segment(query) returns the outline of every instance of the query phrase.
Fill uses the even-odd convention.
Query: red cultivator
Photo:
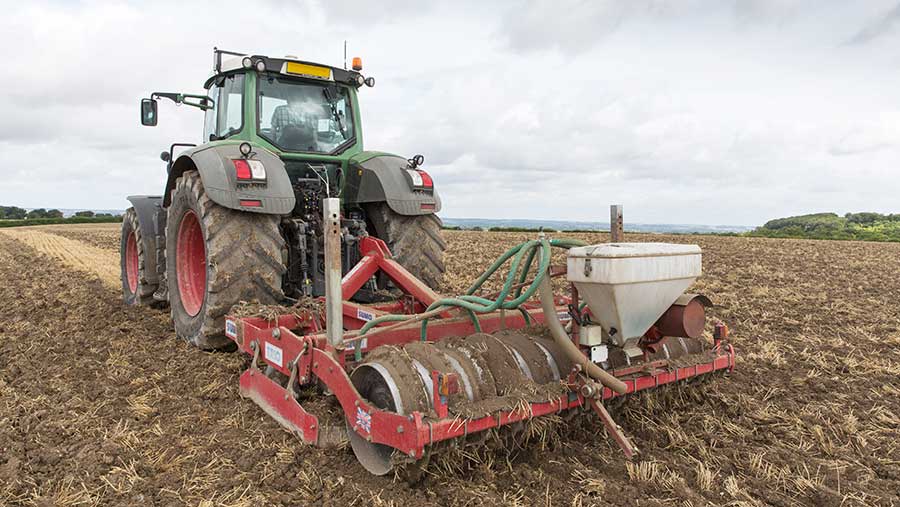
[[[253,359],[240,379],[241,391],[292,432],[314,445],[338,444],[347,435],[359,461],[372,473],[385,474],[397,463],[421,460],[435,444],[453,439],[476,443],[484,431],[497,428],[519,431],[526,420],[589,406],[598,413],[611,436],[629,457],[636,450],[603,408],[604,400],[734,367],[734,351],[726,342],[727,328],[718,323],[711,345],[702,339],[704,298],[683,294],[636,340],[615,341],[630,324],[621,318],[621,328],[601,329],[591,321],[605,322],[595,309],[596,294],[586,293],[587,305],[579,305],[578,283],[571,283],[568,297],[552,297],[552,312],[547,312],[549,290],[542,292],[544,307],[536,300],[524,301],[513,310],[503,308],[478,314],[463,307],[439,303],[442,299],[393,260],[383,241],[366,237],[360,244],[362,259],[340,282],[342,330],[333,334],[325,332],[327,317],[315,304],[271,318],[230,316],[226,322],[226,335]],[[297,399],[301,386],[317,386],[322,397],[332,393],[342,408],[347,429],[329,423],[305,409]],[[360,288],[381,271],[403,295],[390,301],[365,304],[350,301]],[[542,284],[549,289],[549,278],[566,272],[550,269]],[[502,299],[507,302],[521,291],[514,286]],[[561,344],[557,338],[561,329],[570,344]],[[569,345],[582,357],[570,355]],[[573,257],[570,251],[570,281]]]

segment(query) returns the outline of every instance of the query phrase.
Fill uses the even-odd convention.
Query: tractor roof
[[[291,56],[280,58],[231,52],[215,49],[214,53],[215,57],[213,73],[207,80],[204,87],[208,89],[216,78],[222,74],[253,69],[262,72],[274,72],[306,78],[347,84],[358,87],[363,84],[363,76],[359,72],[301,60]]]

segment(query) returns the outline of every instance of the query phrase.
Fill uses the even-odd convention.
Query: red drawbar
[[[176,275],[181,303],[186,313],[192,316],[196,316],[202,307],[205,299],[207,275],[206,268],[206,256],[204,236],[198,218],[192,210],[188,210],[183,216],[178,230],[176,248]]]

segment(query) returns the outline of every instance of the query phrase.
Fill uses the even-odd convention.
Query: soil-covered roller
[[[481,417],[504,410],[513,410],[528,403],[551,401],[565,394],[568,389],[560,382],[571,369],[571,363],[553,340],[514,332],[502,332],[495,334],[477,334],[440,343],[418,342],[399,347],[382,347],[372,354],[351,373],[351,381],[362,396],[379,408],[407,416],[416,410],[431,418],[436,418],[432,372],[455,373],[459,381],[459,390],[448,398],[448,417],[464,419]],[[366,441],[349,426],[348,431],[353,452],[366,469],[377,475],[388,474],[397,464],[407,462],[409,458],[397,455],[391,447]]]

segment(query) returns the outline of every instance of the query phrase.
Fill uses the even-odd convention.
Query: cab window
[[[258,79],[258,134],[283,150],[289,151],[334,154],[352,144],[354,137],[354,128],[350,90],[346,87],[327,82],[302,80],[269,74]]]
[[[226,138],[241,131],[243,126],[243,109],[242,105],[244,74],[235,74],[220,79],[211,87],[209,95],[214,102],[214,107],[206,112],[204,127],[204,141],[208,141]]]

